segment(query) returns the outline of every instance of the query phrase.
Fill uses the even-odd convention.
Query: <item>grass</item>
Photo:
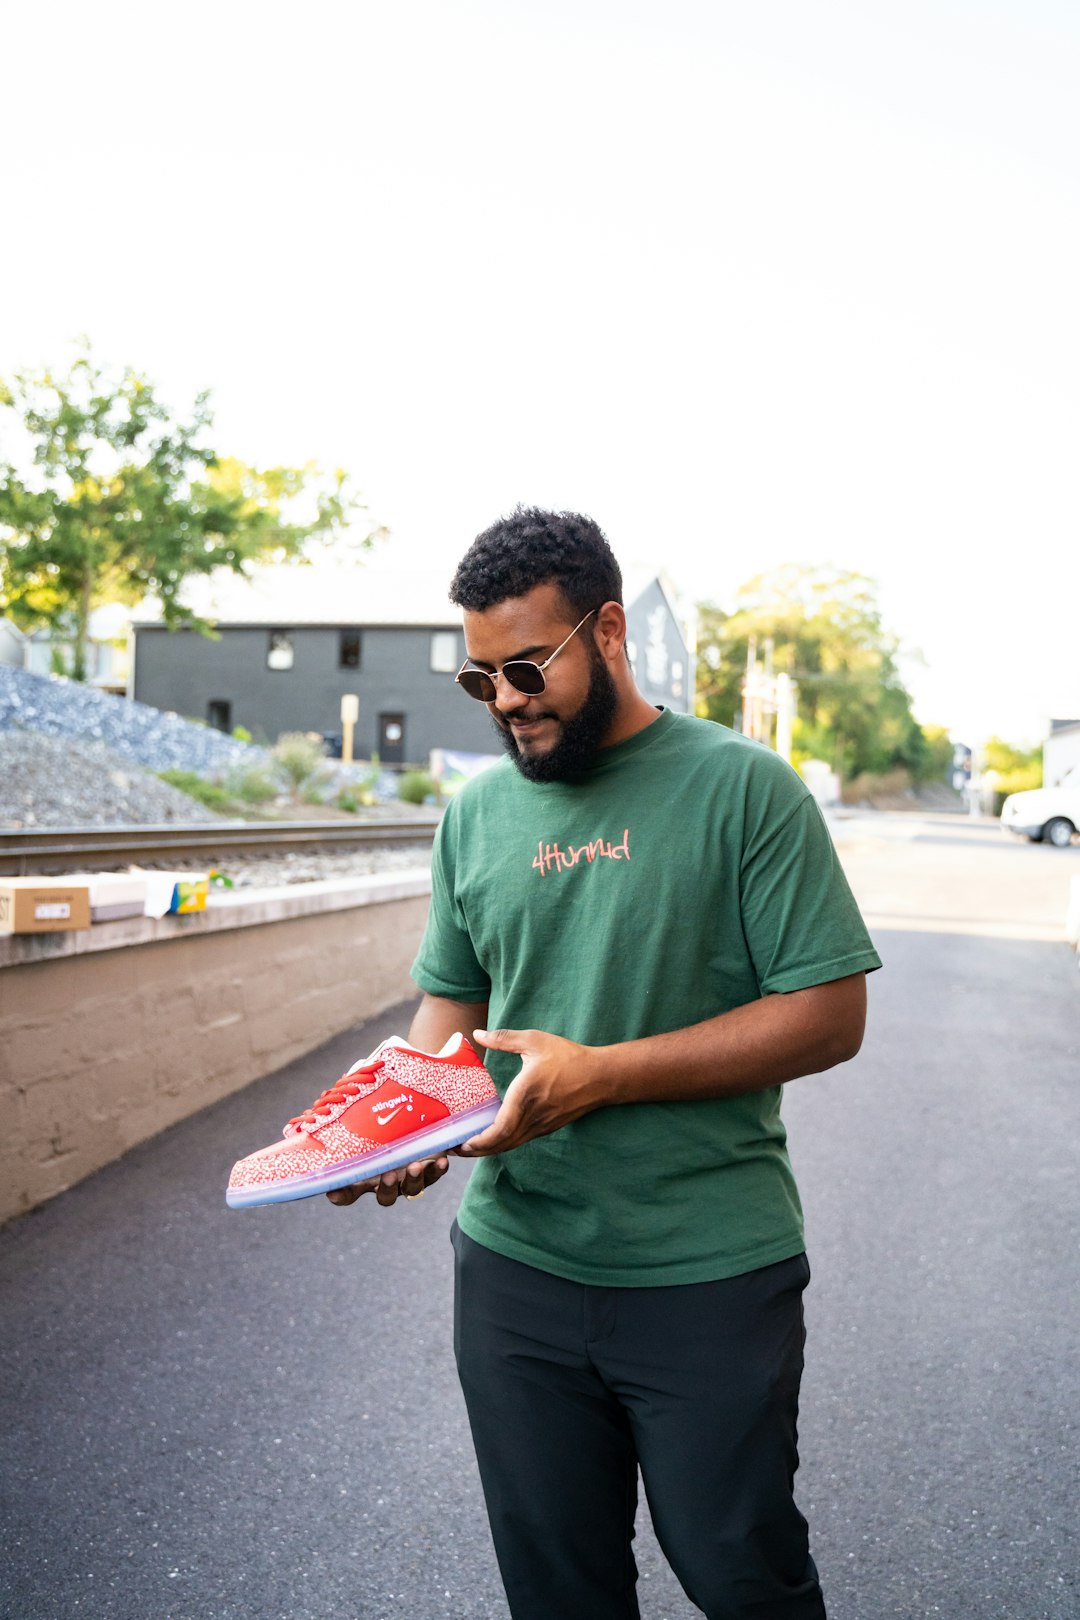
[[[278,797],[279,787],[265,767],[257,764],[235,769],[219,779],[207,778],[192,770],[170,769],[156,773],[158,777],[207,807],[222,814],[244,815]]]
[[[168,769],[154,773],[158,778],[211,809],[226,812],[232,809],[236,802],[233,796],[220,784],[207,780],[194,771],[179,769]]]

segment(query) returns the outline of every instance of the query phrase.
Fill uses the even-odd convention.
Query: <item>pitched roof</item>
[[[459,627],[462,611],[448,599],[449,578],[428,568],[408,567],[370,559],[347,564],[335,558],[308,563],[263,565],[244,577],[226,569],[186,581],[181,600],[198,615],[218,625],[288,627],[328,625]],[[655,579],[660,585],[677,619],[683,621],[667,576],[631,568],[624,577],[624,598],[630,606]],[[154,599],[146,599],[131,619],[136,629],[162,623],[161,607]]]
[[[265,565],[245,577],[224,569],[186,582],[181,600],[199,616],[221,625],[297,626],[302,625],[410,625],[449,627],[460,625],[460,610],[447,600],[448,580],[434,578],[431,571],[369,562],[343,563],[333,559],[308,563]],[[146,600],[132,617],[136,629],[162,622],[162,611],[157,601]]]

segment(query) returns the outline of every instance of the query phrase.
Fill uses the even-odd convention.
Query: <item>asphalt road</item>
[[[335,1210],[323,1200],[243,1212],[226,1211],[222,1191],[232,1159],[263,1142],[353,1059],[408,1021],[400,1008],[172,1130],[0,1234],[2,1533],[0,1616],[18,1620],[361,1620],[505,1618],[451,1354],[449,1225],[465,1166],[416,1203]],[[832,1620],[1077,1620],[1078,1214],[1080,972],[1061,936],[1067,875],[1080,872],[1080,854],[1005,843],[996,830],[947,820],[869,816],[841,824],[837,839],[887,966],[872,979],[869,1036],[854,1064],[790,1086],[785,1104],[813,1262],[799,1480]],[[679,1592],[642,1518],[638,1546],[645,1620],[685,1620],[697,1613]]]

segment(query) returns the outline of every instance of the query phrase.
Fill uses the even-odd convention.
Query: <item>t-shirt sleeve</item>
[[[453,803],[445,814],[437,832],[433,848],[431,902],[424,937],[411,971],[414,982],[427,993],[455,1000],[477,1003],[489,1001],[490,981],[477,959],[464,914],[455,894],[456,840],[456,818]]]
[[[763,827],[747,841],[741,868],[741,909],[745,935],[763,994],[792,991],[882,966],[838,859],[830,834],[816,801],[807,793],[774,828]]]

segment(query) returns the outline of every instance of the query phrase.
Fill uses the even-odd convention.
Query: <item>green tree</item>
[[[242,574],[256,560],[300,559],[308,542],[339,537],[362,507],[341,470],[325,478],[313,464],[259,470],[218,454],[209,444],[212,417],[206,392],[197,397],[189,420],[181,420],[160,400],[151,382],[133,370],[106,373],[84,344],[65,375],[26,371],[0,381],[0,609],[25,629],[47,624],[73,641],[75,678],[85,678],[87,629],[91,610],[107,601],[133,605],[149,596],[159,599],[167,626],[191,625],[205,633],[211,628],[180,603],[184,580],[224,566]],[[355,543],[363,550],[375,539],[369,531]]]
[[[1000,800],[1011,793],[1035,789],[1043,786],[1042,745],[1029,748],[1017,747],[995,736],[988,739],[983,748],[983,768],[996,774],[996,789]]]
[[[740,588],[730,613],[708,603],[699,607],[697,713],[732,726],[741,707],[741,690],[750,638],[756,636],[759,655],[767,637],[773,639],[773,670],[788,673],[798,684],[798,716],[792,734],[797,754],[825,758],[846,779],[859,774],[906,767],[917,780],[934,772],[937,752],[911,712],[911,699],[897,671],[897,640],[884,628],[871,580],[856,572],[792,564],[758,576]]]
[[[954,746],[947,727],[931,725],[922,727],[922,732],[926,747],[926,768],[923,779],[931,779],[951,783],[954,754]]]

